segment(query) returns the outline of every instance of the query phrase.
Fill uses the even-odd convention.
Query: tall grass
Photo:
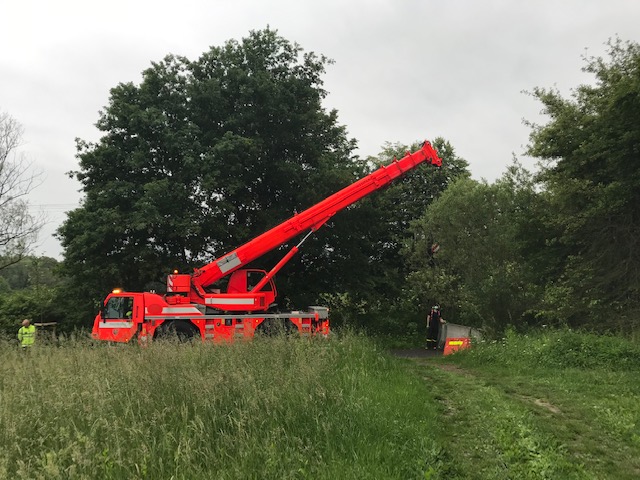
[[[529,334],[517,334],[509,330],[502,340],[482,342],[466,353],[461,361],[474,364],[510,366],[516,368],[541,367],[559,369],[565,368],[594,369],[602,368],[621,371],[640,368],[640,344],[624,337],[606,334],[601,335],[564,329],[557,329],[535,331]]]
[[[502,438],[503,433],[509,432],[508,423],[500,424],[505,412],[519,412],[518,422],[510,422],[521,430],[509,434],[509,446],[534,445],[531,458],[545,469],[563,464],[548,453],[549,445],[554,446],[568,462],[576,467],[573,472],[566,470],[559,476],[557,470],[550,475],[542,472],[529,478],[567,478],[640,479],[640,345],[626,338],[565,330],[549,330],[522,335],[509,332],[502,341],[481,343],[445,359],[461,367],[473,381],[473,398],[483,398],[482,392],[486,386],[497,399],[486,404],[491,405],[490,426],[483,425],[479,414],[472,414],[472,425],[480,425],[479,431],[493,431],[492,438]],[[516,461],[527,458],[516,451]],[[513,452],[512,448],[500,447],[504,451]],[[478,403],[473,399],[467,403],[474,406]],[[508,461],[510,473],[516,471]],[[516,475],[508,478],[528,478]],[[522,437],[522,431],[530,432]],[[455,379],[456,386],[461,382]]]
[[[357,478],[362,479],[425,478],[442,468],[441,450],[437,442],[438,419],[426,386],[398,361],[382,354],[375,345],[362,337],[351,335],[326,341],[273,339],[221,346],[156,343],[145,349],[127,345],[92,345],[87,342],[72,342],[57,346],[40,345],[25,353],[5,343],[0,349],[0,478],[88,478],[215,479]]]

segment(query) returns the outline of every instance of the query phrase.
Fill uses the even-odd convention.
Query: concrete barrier
[[[443,349],[446,343],[446,339],[451,338],[466,338],[478,340],[481,338],[481,333],[478,329],[471,327],[448,322],[443,325],[440,331],[439,343],[439,348]]]

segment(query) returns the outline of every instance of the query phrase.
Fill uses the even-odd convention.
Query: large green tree
[[[352,158],[355,141],[348,139],[344,128],[338,124],[337,113],[323,109],[324,92],[322,77],[329,59],[307,52],[268,29],[249,33],[249,37],[212,48],[195,61],[171,55],[144,71],[141,84],[123,83],[112,89],[108,106],[101,113],[97,126],[104,136],[96,144],[78,140],[79,170],[71,173],[81,182],[85,197],[81,207],[71,212],[57,232],[64,249],[64,270],[77,286],[76,290],[85,302],[80,311],[92,311],[94,302],[116,285],[129,289],[162,288],[164,274],[175,268],[185,271],[204,264],[307,207],[363,175],[366,167]],[[312,260],[331,253],[322,237],[305,247]],[[323,262],[308,261],[311,269]]]
[[[559,255],[560,270],[557,278],[547,286],[547,299],[551,309],[575,325],[591,321],[600,323],[604,317],[607,325],[622,326],[637,318],[640,311],[640,250],[637,246],[640,235],[640,45],[616,40],[609,42],[609,58],[589,58],[584,69],[595,76],[593,84],[581,85],[574,90],[570,98],[564,98],[554,89],[535,88],[533,94],[543,105],[549,120],[545,125],[533,125],[530,154],[545,160],[541,180],[548,193],[551,214],[546,221],[547,241]]]

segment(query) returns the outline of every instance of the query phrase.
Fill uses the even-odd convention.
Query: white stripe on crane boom
[[[242,264],[236,252],[234,252],[220,259],[216,263],[221,272],[225,273],[234,268]]]

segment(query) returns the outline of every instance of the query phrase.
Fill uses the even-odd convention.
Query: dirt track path
[[[443,355],[442,351],[438,350],[429,350],[422,348],[423,349],[417,348],[413,349],[392,349],[390,352],[395,356],[403,358],[420,358],[439,357]]]

